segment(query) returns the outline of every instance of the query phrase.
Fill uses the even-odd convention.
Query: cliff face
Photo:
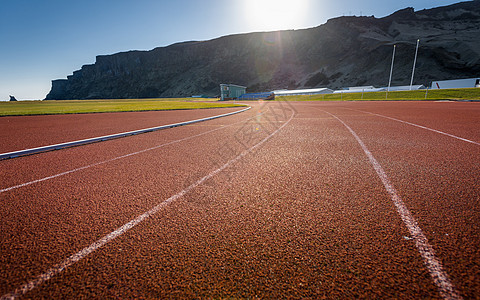
[[[255,33],[228,36],[208,41],[180,43],[147,51],[133,51],[97,57],[95,64],[84,66],[66,79],[52,80],[52,88],[46,99],[145,98],[170,97],[183,97],[198,94],[219,95],[219,83],[232,83],[247,86],[249,92],[274,90],[283,88],[324,87],[335,88],[364,85],[387,86],[393,47],[397,45],[392,85],[409,85],[417,39],[421,39],[414,83],[426,85],[433,80],[474,77],[480,75],[480,1],[476,0],[443,7],[415,12],[410,8],[399,11],[387,17],[379,19],[372,17],[343,17],[329,20],[326,24],[314,28],[302,30]]]

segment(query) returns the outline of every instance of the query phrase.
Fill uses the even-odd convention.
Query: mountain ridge
[[[388,82],[393,44],[397,45],[392,85],[409,85],[417,39],[421,39],[414,83],[426,85],[434,80],[474,77],[480,74],[480,43],[478,39],[478,30],[480,23],[480,1],[474,0],[415,12],[413,8],[405,8],[383,18],[350,16],[334,18],[319,26],[306,29],[233,34],[206,41],[186,41],[146,51],[133,50],[109,55],[98,55],[94,64],[85,65],[65,79],[53,80],[51,90],[45,99],[146,98],[169,97],[186,97],[199,94],[218,96],[220,83],[233,83],[246,86],[252,92],[289,88],[302,88],[325,87],[335,88],[364,85],[386,86]]]

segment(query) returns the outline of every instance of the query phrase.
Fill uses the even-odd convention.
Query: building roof
[[[375,87],[373,86],[358,86],[354,87],[349,87],[346,89],[351,90],[360,90],[375,89]]]
[[[309,89],[289,90],[277,90],[272,92],[277,96],[281,96],[284,95],[286,96],[291,95],[295,95],[310,94],[333,93],[333,90],[326,88],[317,88],[313,89]]]
[[[335,93],[354,93],[371,92],[377,92],[384,91],[387,89],[385,88],[371,88],[367,89],[361,89],[355,90],[356,89],[341,90],[337,90],[333,92]]]
[[[220,86],[230,86],[242,88],[247,89],[245,88],[247,87],[238,85],[232,84],[220,84]]]

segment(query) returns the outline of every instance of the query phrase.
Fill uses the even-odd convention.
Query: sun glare
[[[246,13],[245,15],[253,30],[259,31],[268,30],[295,29],[304,27],[311,0],[297,0],[293,1],[285,0],[248,0],[244,2],[246,6]]]

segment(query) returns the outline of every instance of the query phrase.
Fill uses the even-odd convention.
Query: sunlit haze
[[[307,26],[309,18],[308,18],[307,13],[311,5],[310,0],[299,0],[295,1],[281,0],[246,0],[244,10],[247,21],[256,31],[263,30],[267,31],[271,30],[290,29],[301,28]]]
[[[0,12],[0,100],[8,100],[11,94],[20,100],[31,99],[44,99],[51,87],[51,80],[65,78],[84,64],[94,64],[96,56],[132,50],[149,50],[179,42],[195,40],[207,40],[226,35],[260,31],[269,31],[285,29],[302,29],[321,25],[331,18],[350,15],[383,17],[405,7],[413,7],[417,10],[456,3],[451,0],[399,0],[395,1],[321,0],[206,0],[202,1],[186,0],[167,1],[149,0],[88,0],[76,1],[54,0],[17,0],[13,1],[2,1]]]

